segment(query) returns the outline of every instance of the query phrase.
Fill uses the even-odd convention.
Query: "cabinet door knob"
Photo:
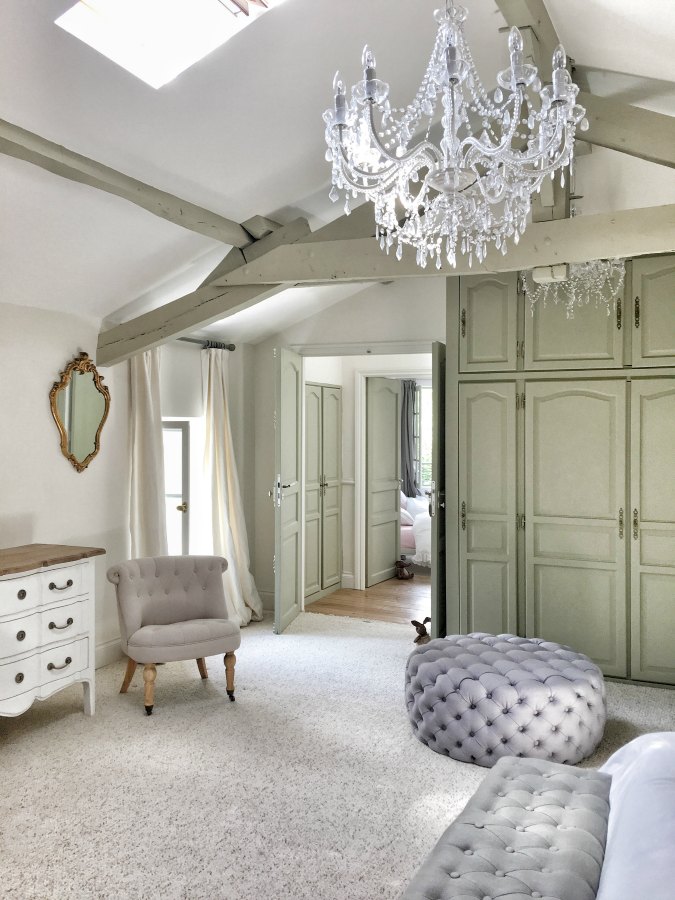
[[[20,589],[17,594],[17,598],[20,600],[24,600],[26,598],[27,594],[26,590],[24,589]]]
[[[26,632],[23,630],[21,630],[17,632],[16,638],[19,642],[24,640],[26,636]]]
[[[15,675],[15,681],[17,684],[21,684],[23,682],[24,678],[24,673],[20,672]]]

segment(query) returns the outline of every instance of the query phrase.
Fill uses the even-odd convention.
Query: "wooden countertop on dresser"
[[[30,544],[11,548],[0,549],[0,577],[81,560],[100,555],[104,555],[106,551],[102,548],[54,544]]]

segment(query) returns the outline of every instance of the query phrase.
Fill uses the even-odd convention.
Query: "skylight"
[[[80,0],[56,20],[56,24],[154,88],[161,87],[221,45],[268,9],[277,6],[284,0]]]

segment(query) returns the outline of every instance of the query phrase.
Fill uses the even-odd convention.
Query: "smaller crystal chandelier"
[[[577,124],[587,128],[584,108],[576,103],[578,88],[571,82],[564,49],[559,45],[554,54],[552,84],[543,88],[535,66],[525,63],[523,38],[515,27],[509,35],[510,67],[498,74],[499,87],[489,94],[482,85],[463,32],[467,10],[448,0],[444,9],[437,10],[438,34],[425,74],[414,100],[405,108],[393,108],[388,100],[389,86],[377,78],[375,57],[367,45],[363,53],[364,78],[353,87],[349,98],[339,72],[334,79],[334,106],[325,112],[327,156],[333,167],[331,197],[335,202],[343,191],[346,197],[345,212],[349,214],[349,199],[362,195],[375,204],[376,235],[387,253],[394,244],[400,260],[403,243],[416,247],[418,264],[424,267],[431,258],[440,269],[443,255],[455,267],[458,252],[483,261],[490,243],[506,254],[509,239],[517,243],[527,224],[532,195],[540,190],[545,177],[553,177],[572,161]],[[431,127],[440,119],[442,135],[439,145],[430,140]]]
[[[530,273],[524,276],[524,289],[530,303],[531,314],[534,314],[534,308],[537,303],[541,303],[545,306],[550,301],[556,304],[563,302],[566,307],[566,314],[568,319],[574,318],[574,308],[594,302],[596,307],[606,306],[607,316],[616,308],[617,297],[622,293],[625,277],[625,259],[598,260],[569,266],[569,277],[563,281],[556,281],[535,284]]]

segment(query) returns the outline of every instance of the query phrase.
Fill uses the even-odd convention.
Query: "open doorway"
[[[331,594],[314,598],[305,596],[305,610],[410,624],[411,619],[423,620],[431,612],[431,577],[434,560],[424,520],[429,521],[429,499],[425,492],[431,488],[431,434],[432,354],[401,354],[382,356],[355,356],[321,359],[305,358],[306,382],[321,381],[341,384],[343,397],[342,476],[342,578]],[[381,563],[375,564],[381,577],[368,579],[368,505],[367,491],[369,446],[371,461],[385,462],[386,478],[380,480],[376,497],[371,496],[371,520],[377,519],[376,534],[370,549],[381,554]],[[413,399],[409,424],[411,451],[407,466],[414,469],[415,488],[403,495],[402,446],[402,382],[411,386]],[[388,409],[384,419],[368,407],[368,386],[380,382]],[[396,576],[398,562],[402,562],[413,577],[399,580]],[[413,532],[420,532],[421,564],[413,563],[417,539]]]

